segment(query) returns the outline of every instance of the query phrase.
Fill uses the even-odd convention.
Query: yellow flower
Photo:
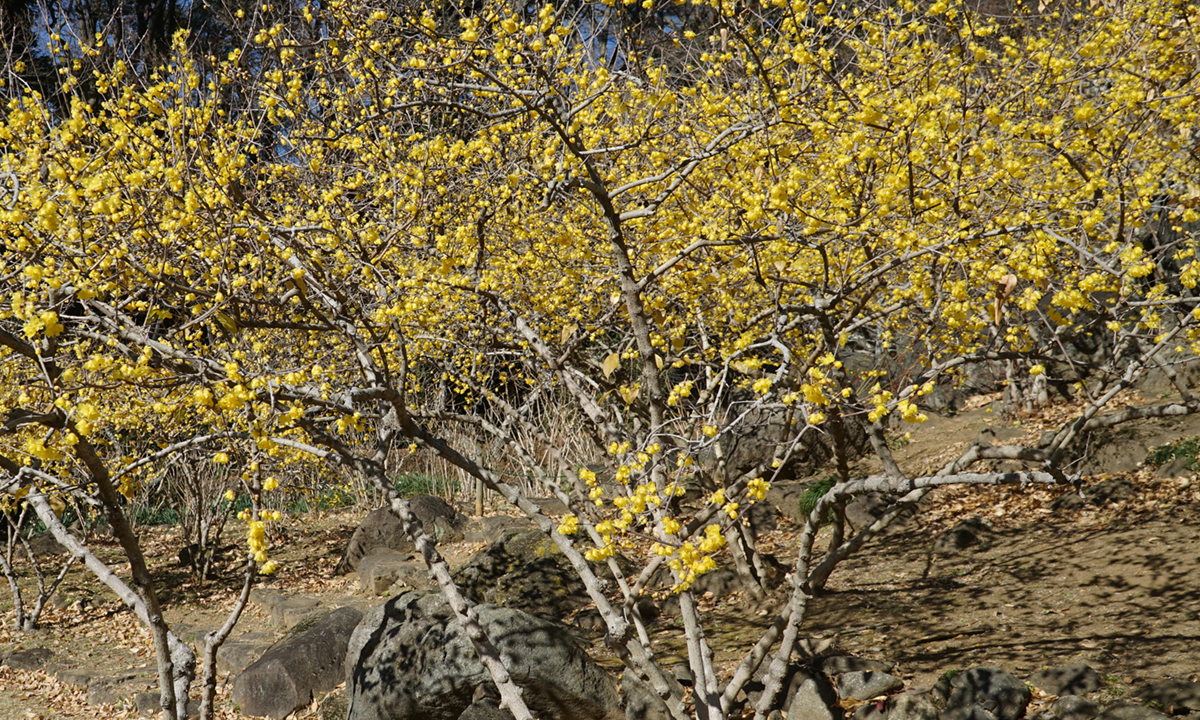
[[[762,477],[751,480],[747,485],[747,496],[755,501],[761,501],[765,499],[770,485]]]

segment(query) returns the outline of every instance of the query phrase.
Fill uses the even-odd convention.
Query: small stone
[[[161,713],[161,694],[156,691],[148,691],[135,694],[134,703],[140,715],[147,716],[153,716]],[[199,716],[199,700],[189,698],[186,708],[186,716],[190,718]]]
[[[586,608],[576,614],[571,624],[590,633],[602,633],[606,630],[606,625],[600,612],[594,608]]]
[[[67,686],[79,689],[86,689],[96,675],[96,671],[91,669],[79,668],[58,670],[55,675],[56,679]]]
[[[1182,710],[1200,711],[1200,682],[1192,682],[1181,680],[1172,680],[1147,686],[1137,691],[1135,695],[1143,700],[1156,702],[1170,714],[1182,714]]]
[[[821,677],[812,675],[802,670],[797,670],[791,684],[794,690],[790,703],[787,707],[787,720],[839,720],[841,714],[836,705],[837,697],[833,690]]]
[[[1035,673],[1028,678],[1029,683],[1049,694],[1061,696],[1070,695],[1085,695],[1095,691],[1101,687],[1102,682],[1098,673],[1085,663],[1079,663],[1068,666],[1055,667]]]
[[[885,713],[879,706],[883,703],[876,702],[872,702],[860,706],[851,716],[850,720],[886,720],[887,717]]]
[[[933,549],[935,553],[942,555],[949,555],[973,546],[978,546],[985,549],[991,545],[987,536],[993,531],[993,527],[981,518],[973,517],[962,521],[944,533],[935,541]]]
[[[1170,717],[1157,711],[1139,704],[1126,702],[1117,702],[1102,710],[1100,714],[1096,716],[1096,720],[1166,720]]]
[[[933,694],[929,692],[923,692],[910,690],[893,697],[886,706],[888,720],[938,720],[941,711]]]
[[[657,695],[648,684],[644,682],[630,669],[626,668],[622,675],[621,695],[626,720],[670,720],[671,715],[666,702]],[[674,693],[680,698],[684,697],[683,687],[673,678],[668,678]],[[477,702],[460,715],[460,720],[465,720]],[[487,720],[487,718],[478,718],[478,720]]]
[[[940,720],[996,720],[996,717],[990,712],[979,704],[968,704],[970,705],[953,707],[947,709],[940,715]]]
[[[1081,509],[1087,504],[1084,499],[1077,491],[1072,491],[1060,496],[1050,503],[1050,507],[1052,511],[1072,511]]]
[[[1135,495],[1134,485],[1128,480],[1123,478],[1113,478],[1101,482],[1093,486],[1084,488],[1084,493],[1089,501],[1093,504],[1102,506],[1111,503],[1115,503],[1130,499]]]

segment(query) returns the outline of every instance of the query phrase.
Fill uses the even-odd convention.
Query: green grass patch
[[[403,497],[410,497],[418,495],[440,495],[444,493],[452,495],[458,491],[458,481],[422,473],[404,473],[397,476],[394,480],[394,485],[398,493]]]
[[[1195,469],[1200,466],[1198,459],[1200,452],[1200,436],[1182,439],[1172,443],[1155,448],[1148,455],[1147,462],[1154,467],[1159,467],[1167,464],[1178,458],[1185,459],[1187,469]]]
[[[161,506],[135,505],[132,509],[133,521],[135,525],[144,526],[178,525],[180,521],[180,515],[177,510],[169,507]]]
[[[355,505],[358,499],[347,487],[325,487],[318,490],[309,490],[300,492],[290,499],[285,508],[286,513],[293,515],[301,515],[316,511],[323,511]]]

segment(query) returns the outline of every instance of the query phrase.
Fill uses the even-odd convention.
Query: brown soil
[[[1137,496],[1122,504],[1053,514],[1048,506],[1064,489],[955,489],[942,491],[918,516],[840,566],[809,612],[804,627],[812,638],[833,640],[838,651],[894,661],[911,686],[928,687],[944,672],[979,665],[998,665],[1024,676],[1042,667],[1084,661],[1103,674],[1108,696],[1131,694],[1144,682],[1176,678],[1200,680],[1200,494],[1186,479],[1160,480],[1144,470],[1124,475],[1136,484]],[[25,634],[12,631],[12,603],[6,592],[0,598],[0,653],[33,646],[53,649],[58,667],[89,667],[103,677],[153,665],[149,636],[111,594],[76,567],[60,592],[63,607],[47,610],[40,632]],[[286,519],[272,549],[282,568],[269,585],[331,601],[356,593],[355,579],[327,577],[363,510]],[[216,628],[232,604],[239,578],[232,560],[219,581],[198,584],[174,559],[182,543],[173,529],[149,528],[145,542],[164,593],[169,622],[192,630]],[[53,669],[24,672],[0,667],[0,718],[128,718],[137,714],[129,701],[103,707],[86,704],[86,693],[55,680]],[[771,617],[770,605],[735,596],[703,599],[711,640],[721,665],[734,664]],[[1010,427],[983,406],[953,418],[934,418],[897,451],[903,462],[923,461],[931,470],[985,427]],[[932,554],[932,541],[947,528],[969,516],[980,516],[995,524],[989,547],[970,548],[947,557]],[[668,662],[682,657],[682,634],[676,622],[666,617],[654,625],[656,652]],[[795,527],[785,525],[763,543],[786,560],[794,559]],[[234,633],[278,631],[253,604]],[[221,687],[220,718],[240,717],[229,703],[227,677]],[[459,563],[480,547],[459,545],[446,550]],[[116,547],[100,546],[101,555],[119,567]],[[1034,437],[1044,428],[1029,419],[1020,429]],[[357,595],[356,604],[379,600]],[[596,654],[609,665],[599,642]],[[301,716],[316,716],[315,705]]]

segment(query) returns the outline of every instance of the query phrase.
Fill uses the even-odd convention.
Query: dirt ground
[[[1145,682],[1200,678],[1200,494],[1189,478],[1159,479],[1145,469],[1124,474],[1135,485],[1136,495],[1123,504],[1053,513],[1049,504],[1065,490],[1040,488],[952,489],[942,491],[916,517],[841,565],[811,608],[804,624],[809,637],[832,640],[840,652],[895,661],[910,687],[928,687],[945,671],[992,664],[1024,676],[1044,667],[1082,661],[1095,667],[1107,682],[1103,692],[1113,697],[1134,693]],[[152,665],[149,636],[114,597],[76,567],[61,590],[61,608],[48,609],[40,632],[14,633],[11,597],[0,595],[0,654],[31,647],[50,647],[58,667],[89,667],[109,676]],[[356,593],[355,579],[327,577],[364,509],[288,520],[272,551],[283,567],[270,585],[328,599]],[[222,581],[200,585],[174,560],[182,543],[172,528],[155,528],[147,533],[147,546],[164,593],[168,621],[189,630],[216,628],[232,603],[237,579],[232,569]],[[137,713],[129,702],[108,706],[87,705],[86,692],[63,684],[45,670],[21,672],[0,667],[0,718],[76,719],[133,717]],[[937,418],[897,450],[903,461],[936,467],[985,428],[1005,427],[1010,435],[1041,432],[1037,421],[1015,429],[978,406],[954,418]],[[771,618],[770,608],[735,596],[703,600],[712,642],[720,665],[736,662]],[[980,515],[995,527],[982,544],[944,557],[931,552],[934,538],[959,520]],[[676,622],[666,617],[655,624],[655,651],[663,658],[682,657],[681,633]],[[794,559],[795,527],[784,525],[762,543],[786,561]],[[253,605],[235,632],[278,632]],[[221,687],[221,718],[241,717],[228,705],[228,677]],[[467,558],[476,547],[449,547],[457,561]],[[117,566],[114,546],[100,549]],[[315,706],[300,715],[316,716]]]
[[[1047,520],[998,532],[991,547],[941,559],[928,550],[928,536],[915,529],[892,537],[886,550],[850,559],[830,584],[832,592],[817,603],[810,627],[819,632],[837,633],[842,649],[900,662],[900,670],[920,686],[928,686],[944,671],[978,665],[995,665],[1016,670],[1021,676],[1047,666],[1086,662],[1108,678],[1113,693],[1120,694],[1150,680],[1200,679],[1200,530],[1195,504],[1176,506],[1145,519]]]

